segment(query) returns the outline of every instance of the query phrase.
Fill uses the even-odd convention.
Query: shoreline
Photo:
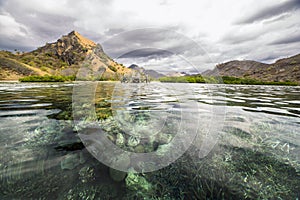
[[[199,83],[181,82],[167,82],[153,81],[151,82],[168,83],[166,84],[174,83],[178,84],[182,83],[191,84],[199,84],[216,85],[225,85],[242,86],[277,86],[281,87],[283,86],[287,87],[287,86],[291,87],[295,87],[300,86],[300,84],[296,85],[275,84],[243,84],[225,83]],[[57,81],[38,81],[26,82],[28,81],[23,82],[18,80],[0,80],[0,83],[39,83],[43,84],[48,83],[64,83],[89,82],[89,81],[81,81],[83,80],[75,81],[67,81],[63,82]],[[90,81],[91,82],[97,82],[112,83],[116,83],[121,81]],[[140,83],[136,83],[134,84],[138,84]],[[124,83],[127,84],[129,83]]]

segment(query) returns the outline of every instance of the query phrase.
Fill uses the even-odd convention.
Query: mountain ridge
[[[116,62],[105,53],[101,45],[94,42],[75,31],[71,32],[59,38],[56,42],[48,43],[32,51],[23,53],[16,52],[15,54],[7,51],[0,51],[0,80],[17,80],[22,77],[32,75],[58,75],[69,76],[79,74],[81,79],[106,80],[120,80],[126,74],[132,73],[138,68],[154,78],[159,78],[164,75],[152,70],[147,70],[138,66],[135,70],[133,66],[128,68]],[[279,59],[275,63],[268,64],[250,60],[235,60],[222,63],[215,66],[214,69],[203,72],[202,75],[207,76],[230,76],[240,78],[247,78],[273,82],[290,81],[300,83],[300,54],[298,54],[287,58]],[[81,73],[77,73],[79,69],[81,69]]]
[[[92,71],[101,69],[101,74],[97,73],[98,77],[95,79],[117,79],[127,73],[130,73],[131,70],[116,62],[104,53],[102,46],[83,36],[75,31],[71,31],[71,32],[61,37],[55,42],[46,44],[34,50],[29,52],[13,54],[13,53],[5,51],[0,51],[0,80],[18,79],[19,78],[30,75],[63,75],[65,76],[76,75],[79,69],[86,65],[89,58],[89,67]],[[10,74],[14,74],[11,77]]]
[[[240,78],[248,78],[260,80],[265,81],[272,81],[276,82],[289,81],[296,82],[300,83],[300,54],[299,54],[286,58],[280,59],[270,64],[263,63],[251,60],[242,60],[244,61],[236,60],[230,61],[216,65],[213,70],[207,70],[201,73],[202,75],[207,76],[230,76]]]

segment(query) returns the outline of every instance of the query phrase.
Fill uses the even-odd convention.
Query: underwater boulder
[[[110,176],[114,181],[119,182],[125,179],[125,178],[127,174],[126,172],[121,171],[111,168],[109,168],[109,174]]]
[[[80,158],[78,154],[68,154],[63,158],[65,159],[61,160],[61,169],[65,170],[63,169],[71,170],[73,169],[80,164]]]
[[[117,134],[116,144],[119,146],[124,146],[125,142],[125,137],[120,133]]]
[[[134,151],[137,153],[144,153],[145,151],[145,149],[143,145],[140,144],[138,145],[134,148]]]

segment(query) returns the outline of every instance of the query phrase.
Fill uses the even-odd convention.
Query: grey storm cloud
[[[283,44],[296,43],[300,43],[300,33],[299,35],[291,36],[287,38],[281,38],[272,42],[271,44],[276,44],[274,45],[279,44]]]
[[[194,41],[184,35],[178,33],[172,30],[167,29],[149,28],[144,29],[137,29],[132,31],[124,32],[113,37],[108,40],[103,42],[102,44],[106,52],[114,57],[120,57],[125,58],[134,57],[132,58],[141,57],[147,57],[151,58],[155,57],[166,57],[175,54],[187,57],[194,55],[202,55],[207,53]]]
[[[280,3],[281,4],[272,5],[260,10],[252,15],[238,21],[237,23],[239,24],[243,24],[252,23],[258,21],[259,21],[270,18],[276,16],[278,16],[282,14],[291,12],[296,10],[300,8],[300,0],[291,0]],[[279,21],[282,18],[278,18]]]
[[[35,46],[30,46],[30,43],[24,42],[20,42],[19,39],[12,39],[8,40],[5,38],[0,37],[0,42],[2,50],[3,49],[12,50],[10,51],[14,50],[29,51],[33,49],[34,47]]]
[[[20,31],[25,33],[24,35],[17,38],[8,37],[6,40],[1,41],[1,47],[10,50],[13,48],[12,47],[25,51],[32,50],[37,47],[43,45],[47,42],[52,42],[58,39],[61,35],[66,33],[73,29],[74,18],[67,16],[59,16],[55,14],[47,13],[40,11],[33,10],[34,6],[32,4],[32,9],[28,8],[23,8],[22,5],[16,7],[15,4],[10,4],[9,2],[5,1],[4,5],[5,9],[1,9],[0,14],[5,15],[13,19],[17,23],[21,25]],[[17,46],[19,42],[19,48]]]
[[[246,42],[253,41],[251,40],[258,39],[261,35],[261,33],[259,31],[251,34],[246,33],[242,34],[236,33],[229,33],[224,36],[221,40],[229,44],[236,44]]]
[[[142,48],[144,49],[140,49],[129,52],[119,57],[120,58],[126,58],[143,57],[151,58],[162,57],[167,57],[171,55],[172,55],[172,53],[168,51],[164,50],[157,49],[151,48]]]

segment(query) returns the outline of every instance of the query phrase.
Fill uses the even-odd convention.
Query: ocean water
[[[37,83],[6,83],[2,82],[0,89],[0,199],[277,199],[297,199],[300,195],[300,87],[268,86],[215,85],[178,83],[123,84],[115,82]]]

